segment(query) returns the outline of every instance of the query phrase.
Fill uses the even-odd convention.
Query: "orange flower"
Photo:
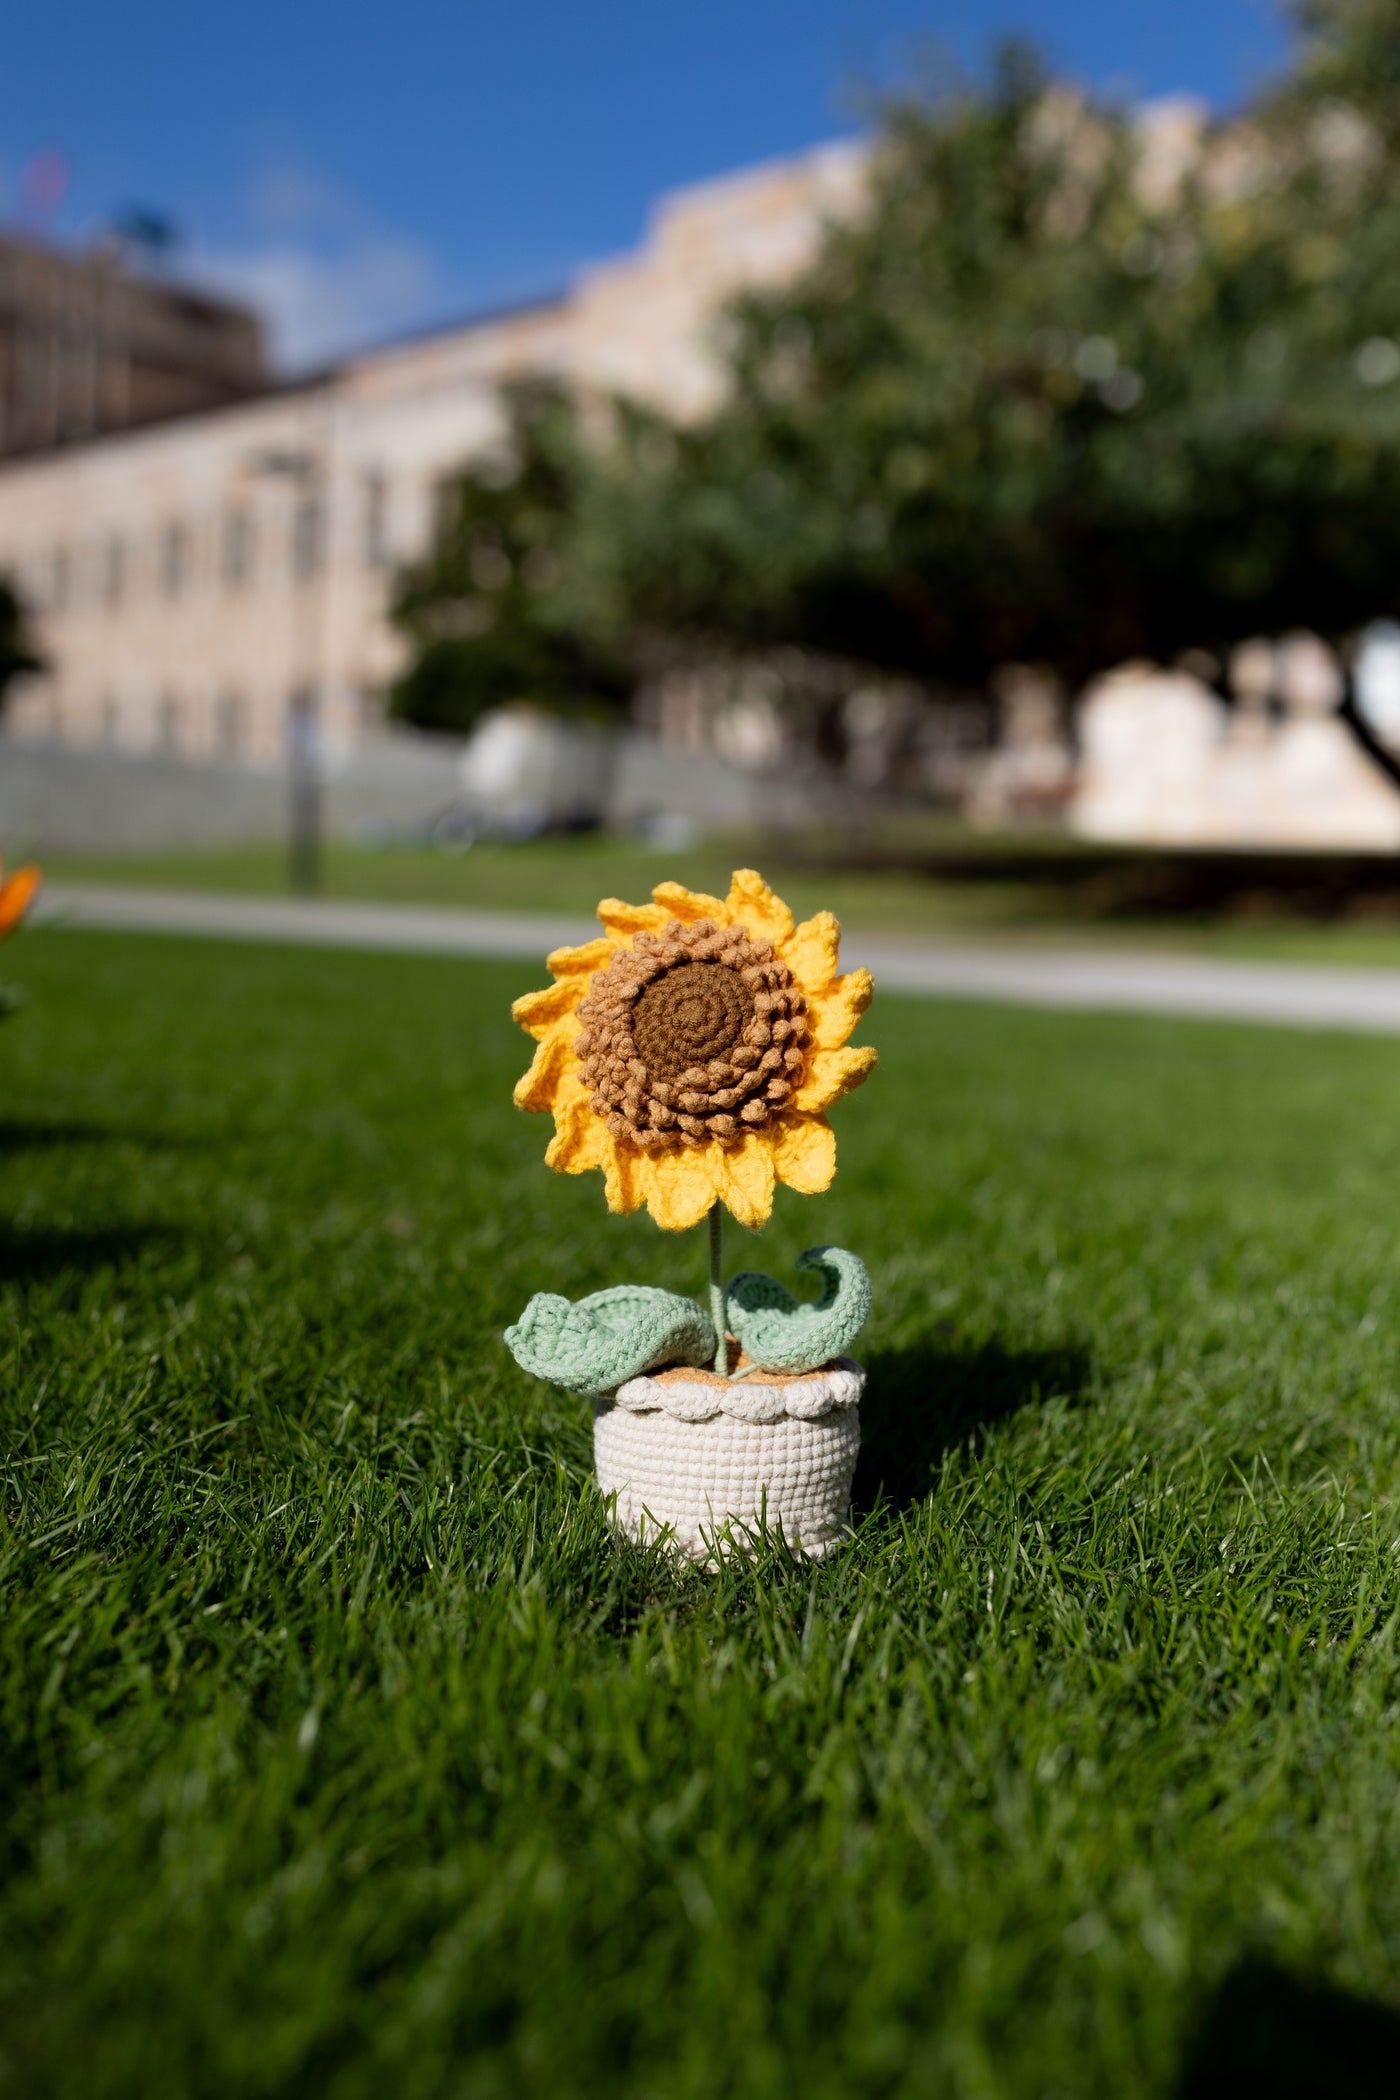
[[[873,991],[868,970],[838,974],[838,924],[829,911],[801,924],[755,871],[740,870],[723,900],[666,883],[655,888],[650,906],[606,900],[597,908],[604,936],[547,958],[555,983],[514,1003],[513,1016],[538,1042],[533,1064],[514,1090],[517,1106],[555,1117],[546,1164],[568,1174],[602,1168],[609,1208],[627,1214],[645,1203],[658,1226],[677,1231],[693,1225],[720,1200],[744,1225],[759,1228],[770,1215],[776,1181],[811,1194],[828,1189],[835,1173],[835,1139],[824,1111],[867,1076],[877,1057],[874,1049],[844,1047]]]
[[[25,914],[41,884],[42,876],[40,869],[32,864],[21,865],[7,878],[3,878],[3,862],[0,862],[0,938],[13,931]]]

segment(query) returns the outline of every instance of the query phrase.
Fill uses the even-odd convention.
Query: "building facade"
[[[688,417],[714,401],[720,381],[711,328],[724,299],[746,285],[778,281],[812,256],[825,221],[860,208],[865,157],[858,147],[839,146],[694,188],[662,201],[637,252],[584,272],[567,296],[352,358],[321,377],[155,425],[0,464],[0,572],[12,576],[32,614],[47,672],[19,686],[9,704],[8,733],[32,741],[279,762],[294,726],[314,715],[326,751],[351,745],[381,720],[383,694],[400,662],[387,614],[395,569],[429,544],[445,485],[500,435],[499,387],[521,375],[553,375],[585,391],[621,389]]]

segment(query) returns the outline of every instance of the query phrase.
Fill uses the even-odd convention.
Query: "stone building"
[[[499,435],[499,385],[523,374],[553,374],[583,389],[623,389],[686,416],[705,409],[720,383],[710,327],[727,294],[795,271],[811,256],[825,221],[859,206],[865,157],[858,147],[838,146],[683,191],[661,203],[637,252],[583,272],[567,295],[350,358],[329,373],[155,425],[0,464],[0,573],[12,574],[33,613],[48,672],[19,686],[9,706],[8,734],[33,741],[276,762],[286,753],[291,726],[315,716],[328,758],[376,726],[399,654],[386,614],[394,569],[428,543],[445,484]]]
[[[102,247],[75,255],[7,233],[0,235],[0,459],[31,453],[213,407],[265,390],[268,380],[262,324],[256,314],[221,299],[133,274],[124,267],[119,249]]]

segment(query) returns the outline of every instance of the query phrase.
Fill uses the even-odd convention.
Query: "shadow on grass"
[[[69,1146],[101,1144],[131,1144],[146,1149],[168,1149],[182,1146],[188,1141],[166,1132],[125,1126],[115,1126],[79,1119],[46,1120],[9,1115],[0,1117],[0,1155],[57,1149]]]
[[[102,1269],[127,1265],[151,1249],[171,1254],[188,1244],[189,1235],[170,1226],[136,1225],[95,1230],[36,1229],[29,1232],[0,1221],[0,1287],[12,1282],[26,1283],[86,1275]]]
[[[881,1497],[896,1510],[921,1501],[931,1490],[939,1463],[948,1451],[980,1436],[991,1424],[1056,1397],[1077,1405],[1087,1392],[1092,1367],[1087,1350],[1075,1347],[1013,1353],[995,1344],[968,1348],[926,1339],[903,1350],[876,1351],[866,1359],[867,1383],[861,1404],[862,1443],[852,1502],[857,1516],[867,1513]]]
[[[1400,2091],[1400,2013],[1324,1983],[1300,1978],[1269,1962],[1255,1958],[1240,1963],[1224,1980],[1207,2009],[1185,2055],[1175,2100],[1252,2100],[1255,2095],[1274,2100],[1386,2100]]]

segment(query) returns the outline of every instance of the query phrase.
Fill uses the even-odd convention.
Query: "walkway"
[[[843,961],[870,966],[885,990],[1050,1008],[1163,1014],[1400,1035],[1400,970],[1261,963],[1164,954],[1009,947],[991,943],[915,942],[855,935],[843,942]],[[286,898],[264,898],[55,881],[46,886],[35,912],[35,922],[75,927],[382,951],[516,958],[538,962],[552,948],[593,938],[597,922],[544,914]]]

